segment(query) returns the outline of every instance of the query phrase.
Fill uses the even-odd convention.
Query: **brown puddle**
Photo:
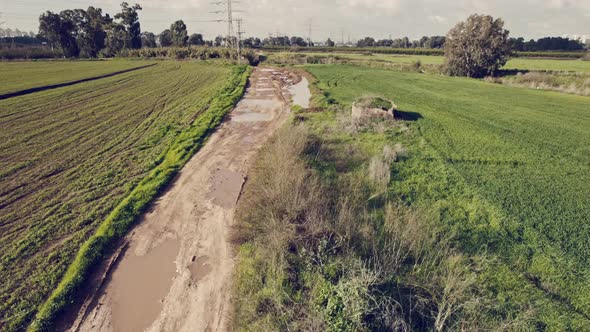
[[[210,180],[210,191],[208,196],[212,199],[213,203],[224,208],[233,208],[236,203],[243,185],[244,179],[241,174],[227,169],[218,169]]]
[[[112,324],[115,331],[143,331],[153,323],[162,309],[164,297],[168,294],[174,277],[176,273],[176,266],[174,260],[179,250],[179,240],[169,239],[143,256],[138,256],[130,249],[112,275],[110,295],[112,300]]]
[[[197,259],[190,264],[189,269],[191,273],[191,277],[193,281],[197,282],[201,280],[209,274],[212,270],[211,264],[208,264],[209,260],[209,256],[202,256]]]

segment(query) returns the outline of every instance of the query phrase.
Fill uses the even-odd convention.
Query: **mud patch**
[[[176,268],[174,261],[179,250],[179,240],[169,239],[143,256],[136,255],[133,250],[128,250],[118,267],[113,274],[110,286],[112,289],[111,293],[112,301],[112,324],[115,331],[142,331],[151,325],[163,308],[163,300],[169,291],[176,273]]]
[[[268,114],[259,113],[253,112],[249,112],[245,113],[242,113],[231,117],[231,121],[236,122],[263,122],[270,121],[272,117]]]
[[[195,283],[201,280],[211,273],[213,267],[209,263],[209,256],[202,256],[193,261],[189,267],[191,274],[191,278]]]
[[[311,93],[309,89],[309,83],[306,77],[302,77],[301,81],[298,83],[289,87],[289,91],[292,97],[293,103],[295,105],[297,105],[303,108],[309,108],[310,106]]]
[[[209,198],[211,198],[213,203],[224,208],[230,209],[234,207],[238,198],[244,182],[244,179],[241,174],[232,171],[228,169],[218,169],[210,180],[210,187]]]

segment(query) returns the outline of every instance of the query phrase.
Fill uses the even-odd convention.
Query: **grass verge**
[[[303,128],[291,127],[278,134],[262,152],[239,204],[239,263],[236,275],[236,330],[308,330],[327,331],[403,330],[513,330],[588,331],[588,274],[585,262],[585,219],[587,171],[587,158],[580,144],[589,137],[582,127],[588,122],[585,97],[497,86],[472,80],[335,65],[305,67],[320,79],[312,84],[316,112],[294,115]],[[351,121],[349,104],[364,94],[380,94],[398,104],[403,118],[396,122],[378,121],[363,123]],[[563,128],[553,120],[557,117],[568,120]]]
[[[161,161],[115,209],[108,216],[102,223],[97,230],[83,245],[58,286],[48,299],[40,308],[35,319],[29,328],[30,331],[44,331],[51,330],[57,316],[72,300],[90,269],[112,250],[117,241],[122,238],[134,224],[138,217],[149,205],[156,196],[161,192],[193,154],[198,151],[210,133],[219,125],[226,114],[242,97],[251,69],[247,67],[239,67],[234,71],[227,85],[217,97],[213,98],[208,109],[196,119],[192,126],[180,134],[166,154],[162,157]]]
[[[406,206],[398,199],[388,194],[391,170],[407,156],[403,145],[374,139],[387,130],[402,135],[408,129],[405,123],[389,121],[354,122],[349,114],[336,118],[333,110],[320,113],[300,113],[295,116],[295,123],[284,127],[263,147],[250,174],[237,209],[238,224],[235,234],[239,259],[235,277],[235,296],[234,329],[241,331],[297,330],[314,331],[395,331],[500,328],[520,323],[510,318],[491,321],[481,318],[494,309],[494,303],[477,287],[478,279],[476,271],[486,264],[485,256],[465,256],[451,244],[450,238],[432,216]],[[324,96],[315,101],[329,101]]]

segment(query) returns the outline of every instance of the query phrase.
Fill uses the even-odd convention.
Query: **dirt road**
[[[70,331],[224,331],[230,327],[230,291],[234,260],[229,238],[230,228],[234,221],[235,207],[249,167],[256,152],[274,130],[282,124],[288,115],[290,98],[300,100],[301,96],[290,96],[293,91],[307,91],[307,81],[302,81],[293,89],[295,77],[271,68],[256,68],[250,80],[250,86],[244,98],[212,136],[202,150],[196,154],[182,170],[168,191],[160,198],[128,237],[127,244],[99,290],[87,298],[87,307],[81,309]]]

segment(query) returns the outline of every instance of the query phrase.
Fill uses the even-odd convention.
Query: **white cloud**
[[[345,7],[360,8],[372,9],[379,10],[384,10],[390,12],[396,12],[400,9],[402,0],[348,0],[345,5]]]
[[[439,15],[431,15],[427,17],[429,21],[438,24],[442,24],[447,22],[448,21],[447,18]]]
[[[550,8],[556,9],[575,8],[590,8],[590,1],[586,0],[546,0],[546,6]]]

